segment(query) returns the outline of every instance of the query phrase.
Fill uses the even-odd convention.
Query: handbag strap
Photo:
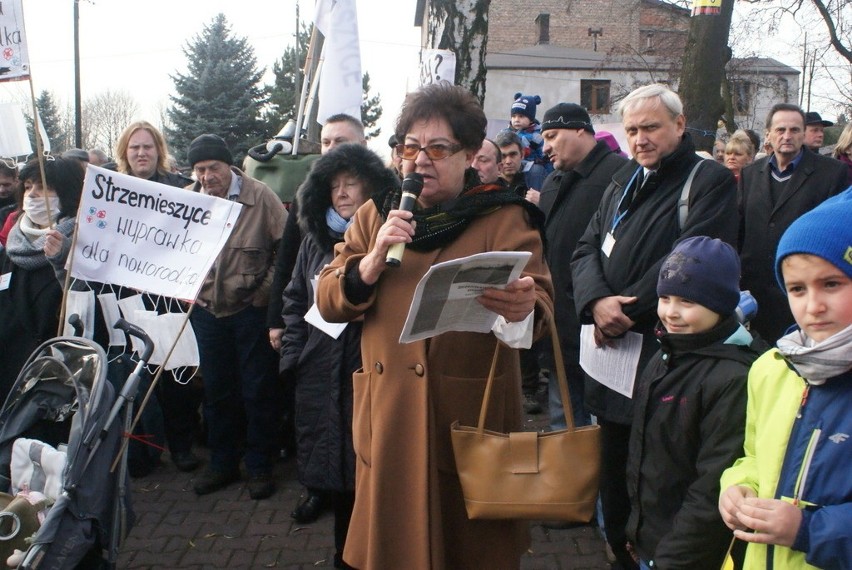
[[[548,319],[553,348],[555,366],[565,420],[568,431],[574,431],[575,427],[573,413],[562,351],[554,318]],[[483,397],[477,428],[477,433],[481,436],[484,432],[484,427],[494,379],[502,343],[498,339],[495,349]]]

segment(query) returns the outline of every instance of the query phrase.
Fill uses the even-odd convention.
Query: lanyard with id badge
[[[601,250],[607,258],[610,256],[616,242],[614,234],[618,226],[628,214],[629,207],[623,212],[619,213],[622,203],[633,185],[636,181],[639,174],[644,168],[640,165],[627,184],[616,209],[610,231],[606,235],[601,246]]]

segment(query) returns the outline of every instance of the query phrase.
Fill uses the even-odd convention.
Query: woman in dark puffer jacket
[[[340,242],[357,209],[377,191],[398,187],[400,181],[382,162],[378,156],[361,144],[347,144],[334,149],[316,161],[308,177],[298,190],[298,221],[303,237],[292,278],[283,295],[283,319],[286,327],[283,337],[281,368],[285,378],[295,382],[295,416],[299,480],[308,488],[308,497],[291,515],[302,523],[315,519],[322,504],[328,503],[335,509],[335,567],[344,568],[342,553],[354,501],[355,457],[352,444],[352,373],[361,367],[360,345],[361,322],[352,322],[335,338],[306,321],[305,316],[314,304],[314,289],[312,281],[334,256],[334,245]]]

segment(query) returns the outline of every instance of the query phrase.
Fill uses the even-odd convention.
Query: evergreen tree
[[[62,127],[62,121],[52,95],[47,91],[43,89],[36,100],[36,109],[40,117],[48,139],[50,142],[52,153],[59,154],[66,150],[66,134]],[[27,116],[28,129],[33,149],[37,149],[32,127],[32,117]]]
[[[207,133],[218,134],[228,143],[237,163],[241,161],[248,149],[262,140],[264,131],[260,113],[266,102],[265,90],[258,84],[264,70],[258,70],[254,51],[245,38],[233,36],[224,14],[220,13],[183,49],[188,61],[187,74],[178,73],[172,77],[177,95],[169,96],[173,104],[167,113],[173,125],[167,131],[171,148],[180,161],[185,160],[188,145],[197,136]]]
[[[266,133],[269,138],[277,134],[287,121],[296,118],[298,109],[298,99],[304,77],[303,72],[310,35],[308,28],[302,22],[297,39],[299,61],[296,64],[296,49],[291,46],[287,47],[282,57],[273,63],[274,84],[266,87],[269,98],[269,105],[263,114],[263,119],[266,126]]]
[[[288,47],[281,58],[273,64],[274,84],[266,87],[269,98],[269,107],[264,111],[263,118],[266,128],[266,133],[270,137],[278,133],[289,119],[296,119],[298,110],[298,96],[301,92],[301,87],[304,76],[303,72],[310,36],[308,29],[303,23],[297,37],[299,61],[295,66],[296,50],[292,47]],[[370,74],[365,72],[362,78],[363,94],[361,117],[365,127],[365,133],[368,139],[380,135],[381,128],[372,130],[382,115],[381,95],[370,96]],[[298,89],[296,83],[298,77]]]
[[[369,73],[364,73],[362,78],[363,100],[361,107],[361,118],[364,125],[366,138],[369,139],[378,136],[381,132],[381,128],[374,128],[381,117],[383,112],[381,105],[381,95],[376,95],[370,98],[370,78]]]

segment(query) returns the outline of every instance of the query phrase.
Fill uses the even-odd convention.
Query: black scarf
[[[430,251],[444,246],[454,241],[476,217],[490,214],[506,204],[518,204],[526,209],[535,228],[538,229],[544,243],[543,221],[545,216],[538,208],[504,185],[498,184],[482,184],[477,171],[471,167],[465,171],[464,188],[456,198],[429,208],[415,206],[413,219],[416,223],[414,237],[407,247],[417,251]],[[377,193],[372,198],[384,221],[392,209],[398,209],[402,190],[398,188]]]

